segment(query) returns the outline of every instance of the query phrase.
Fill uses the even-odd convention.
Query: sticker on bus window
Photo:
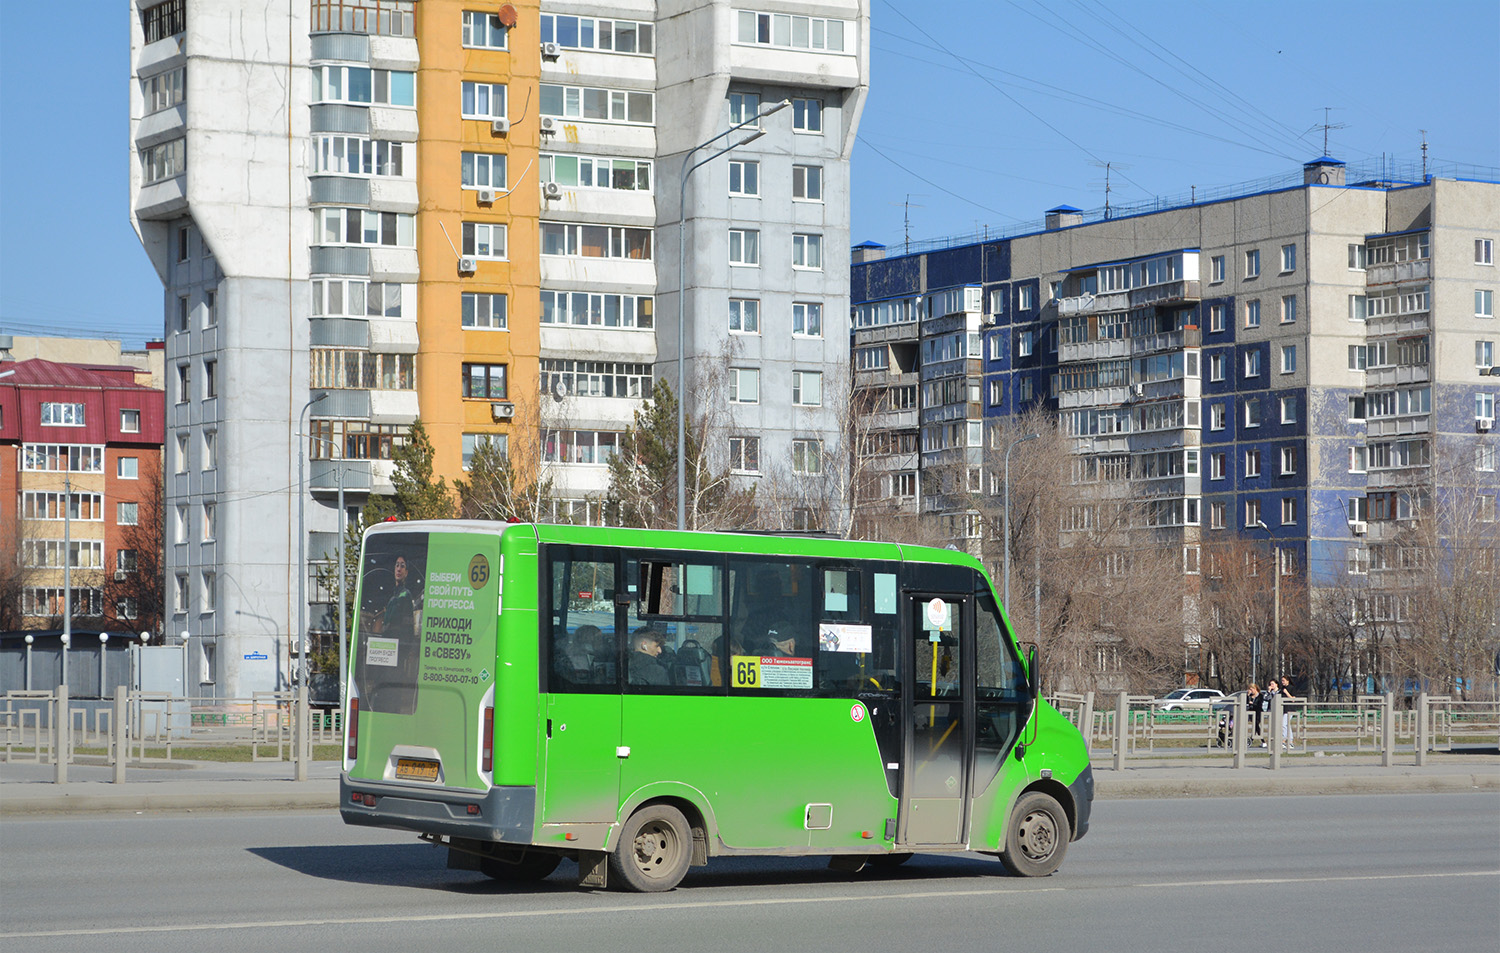
[[[732,687],[742,689],[811,689],[813,685],[813,660],[809,658],[795,658],[760,656],[731,656]]]
[[[896,575],[892,573],[877,573],[873,573],[874,591],[874,610],[876,614],[891,615],[897,612],[897,598]]]
[[[952,606],[940,598],[933,598],[924,607],[922,628],[928,632],[937,633],[952,631]]]
[[[822,623],[819,627],[819,645],[821,651],[832,652],[868,653],[872,651],[872,629],[871,625],[831,623]]]
[[[393,667],[398,664],[399,641],[395,639],[371,638],[367,640],[366,663],[372,665]]]

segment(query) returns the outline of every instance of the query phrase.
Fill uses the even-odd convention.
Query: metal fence
[[[1244,693],[1232,695],[1211,707],[1179,708],[1150,696],[1121,694],[1105,697],[1106,707],[1100,707],[1094,694],[1057,693],[1047,700],[1083,733],[1091,754],[1108,753],[1119,768],[1131,758],[1200,759],[1221,755],[1242,767],[1248,755],[1266,749],[1273,768],[1280,767],[1280,757],[1317,751],[1380,755],[1384,764],[1392,764],[1398,755],[1409,755],[1421,766],[1432,752],[1450,752],[1460,747],[1500,747],[1500,702],[1466,700],[1421,694],[1412,700],[1412,708],[1398,707],[1396,695],[1359,695],[1353,702],[1308,704],[1299,700],[1284,705],[1277,696],[1271,712],[1248,712]]]

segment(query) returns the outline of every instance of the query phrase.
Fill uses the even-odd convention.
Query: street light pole
[[[337,571],[338,601],[337,615],[338,627],[340,704],[341,711],[345,698],[345,684],[347,639],[345,594],[346,588],[345,549],[346,524],[345,491],[345,469],[344,460],[341,454],[337,461],[336,470],[338,482],[338,514]],[[318,437],[310,438],[337,451],[338,445],[330,439]]]
[[[305,557],[306,537],[304,520],[306,495],[304,469],[305,446],[302,438],[303,422],[311,406],[329,396],[329,391],[320,391],[307,402],[299,413],[296,436],[298,444],[298,480],[296,489],[298,500],[298,555],[297,564],[298,584],[294,618],[299,642],[299,664],[300,670],[299,687],[295,693],[297,697],[297,733],[295,741],[295,781],[307,780],[310,752],[305,744],[309,715],[307,687],[306,632],[305,620],[306,608],[305,595],[306,573]]]
[[[1010,549],[1011,545],[1010,530],[1009,463],[1011,452],[1020,444],[1041,437],[1040,433],[1032,433],[1013,440],[1007,448],[1004,457],[1003,561],[1003,594],[1004,610],[1008,617],[1010,610]]]
[[[1271,530],[1262,520],[1258,520],[1255,526],[1266,531],[1273,550],[1273,655],[1271,665],[1271,678],[1278,676],[1281,661],[1279,652],[1281,601],[1280,592],[1281,558],[1281,548],[1275,541]]]
[[[677,530],[686,530],[685,393],[685,243],[686,221],[685,197],[689,176],[701,166],[764,135],[764,131],[759,129],[749,136],[722,149],[690,166],[689,162],[695,153],[749,125],[758,124],[760,120],[791,105],[789,98],[783,100],[688,150],[684,156],[680,178],[679,209],[679,248],[677,346]]]
[[[65,476],[64,489],[64,549],[62,554],[64,566],[63,618],[61,672],[61,684],[68,685],[68,670],[67,657],[71,639],[71,594],[71,478]]]

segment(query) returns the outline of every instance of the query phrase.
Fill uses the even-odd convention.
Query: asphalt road
[[[1059,950],[1174,951],[1441,951],[1493,953],[1500,937],[1500,793],[1105,801],[1096,805],[1094,828],[1051,879],[1023,880],[1004,876],[997,861],[978,857],[919,857],[898,870],[850,875],[831,872],[818,860],[724,858],[692,872],[678,890],[657,896],[576,890],[570,863],[542,884],[519,889],[445,867],[445,854],[404,834],[346,827],[328,813],[83,816],[7,820],[0,828],[0,947],[10,953],[29,951],[317,950],[322,951],[608,950],[701,951]]]

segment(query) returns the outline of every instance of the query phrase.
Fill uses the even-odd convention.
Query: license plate
[[[397,779],[427,781],[432,782],[437,781],[439,774],[439,762],[428,760],[401,758],[397,760],[396,775]]]

